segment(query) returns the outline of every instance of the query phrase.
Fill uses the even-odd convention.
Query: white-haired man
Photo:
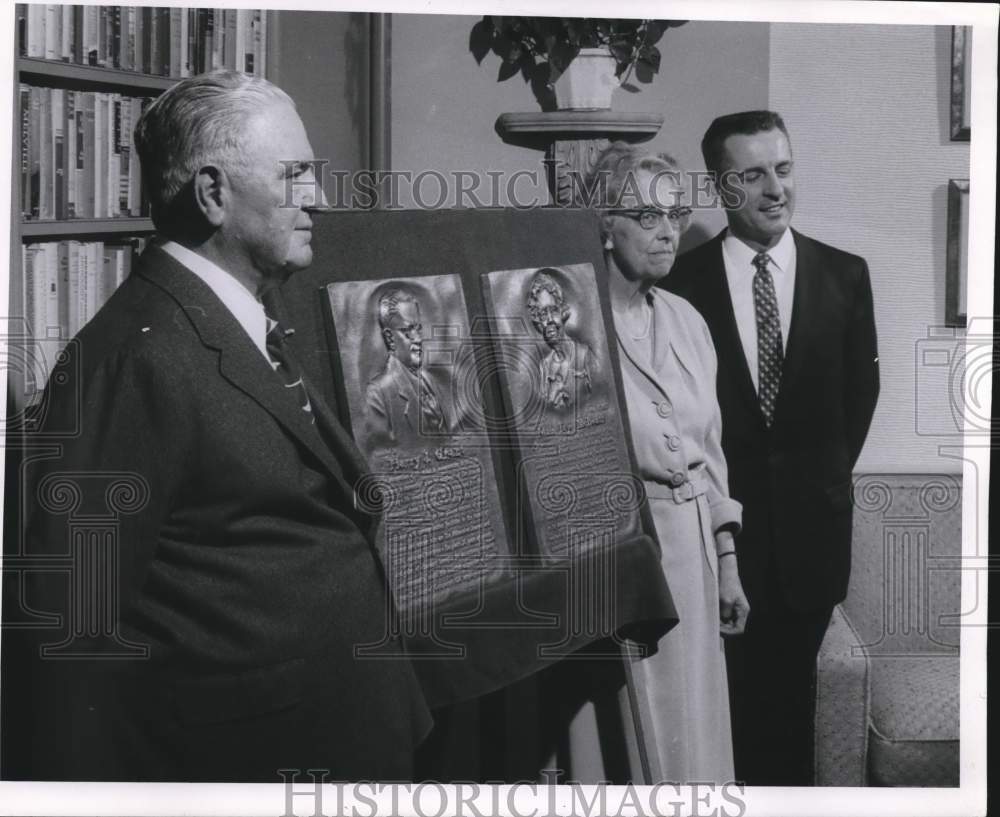
[[[412,753],[431,723],[412,669],[388,634],[391,606],[373,547],[374,518],[357,509],[352,492],[366,462],[315,389],[300,376],[283,328],[264,307],[269,291],[312,261],[310,211],[326,203],[313,173],[313,151],[291,98],[264,80],[233,72],[217,72],[181,81],[146,109],[134,134],[159,240],[143,254],[136,270],[78,337],[80,355],[63,366],[81,400],[80,434],[62,441],[62,454],[29,474],[33,485],[53,472],[134,474],[148,491],[143,507],[121,516],[118,534],[117,641],[148,648],[147,660],[122,660],[95,647],[93,659],[35,662],[40,702],[33,715],[38,756],[32,777],[73,779],[281,781],[280,769],[328,769],[332,779],[408,778]],[[35,505],[27,522],[28,541],[49,549],[67,546],[67,517]],[[74,616],[65,593],[39,582],[26,596],[28,606]],[[359,646],[382,643],[380,660],[365,659]],[[47,410],[51,421],[71,409],[53,398]]]

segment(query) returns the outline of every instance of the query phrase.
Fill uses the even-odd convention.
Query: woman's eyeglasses
[[[653,207],[645,207],[643,208],[613,208],[606,211],[612,214],[622,215],[638,221],[641,227],[646,230],[656,229],[665,217],[673,229],[683,232],[689,226],[693,210],[689,207],[678,207],[665,210]]]

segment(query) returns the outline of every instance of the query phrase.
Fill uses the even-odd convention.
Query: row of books
[[[32,220],[142,216],[149,212],[142,195],[138,160],[133,148],[132,132],[143,109],[152,100],[111,93],[74,91],[60,88],[34,87],[23,84],[19,87],[21,203],[22,218]]]
[[[36,4],[18,6],[18,38],[20,55],[178,78],[195,75],[220,68],[229,68],[265,77],[266,57],[267,15],[262,9],[212,9]]]
[[[116,242],[83,242],[71,240],[25,244],[22,248],[23,290],[22,308],[33,343],[31,359],[35,362],[26,371],[26,391],[28,398],[42,390],[59,354],[68,342],[92,317],[130,273],[134,260],[145,246],[145,238],[131,238]]]

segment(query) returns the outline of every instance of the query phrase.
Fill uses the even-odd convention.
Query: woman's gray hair
[[[250,132],[247,124],[268,104],[280,101],[295,107],[293,100],[282,90],[265,79],[230,70],[220,70],[182,80],[163,93],[145,109],[135,129],[134,140],[140,163],[143,183],[152,206],[154,222],[164,219],[176,197],[191,180],[199,168],[212,164],[234,173],[245,172]]]
[[[591,205],[601,209],[623,207],[622,194],[639,190],[637,175],[640,171],[648,171],[655,176],[660,173],[676,174],[676,182],[680,184],[680,167],[672,156],[663,152],[653,153],[641,147],[617,140],[601,153],[589,178],[587,190]],[[611,215],[604,212],[601,219],[602,241],[610,229]]]

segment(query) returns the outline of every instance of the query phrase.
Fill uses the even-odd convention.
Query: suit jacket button
[[[674,487],[679,487],[685,483],[687,479],[686,475],[681,472],[677,472],[673,474],[670,480],[670,484]]]
[[[672,414],[672,407],[668,401],[661,401],[657,406],[657,412],[660,417],[665,419],[670,417]]]
[[[679,437],[675,435],[671,435],[666,438],[666,444],[669,450],[675,452],[679,450],[681,441]]]

